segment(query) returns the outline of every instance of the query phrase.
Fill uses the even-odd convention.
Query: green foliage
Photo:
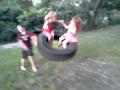
[[[28,11],[23,11],[23,15],[22,13],[21,15],[17,17],[19,23],[22,23],[26,25],[30,28],[37,26],[40,27],[41,25],[41,28],[44,21],[44,17],[47,12],[43,9],[39,9],[35,7],[31,7]]]
[[[103,1],[100,8],[97,16],[96,21],[99,21],[99,18],[101,18],[100,22],[102,23],[97,23],[97,27],[102,27],[108,25],[113,25],[120,24],[119,19],[120,21],[119,17],[120,19],[120,13],[119,15],[120,10],[119,6],[120,4],[119,0],[114,0],[116,1],[110,0],[103,0]]]
[[[1,18],[0,16],[0,21],[2,21],[9,24],[10,23],[18,23],[17,18],[17,17],[21,12],[21,11],[13,9],[7,8],[1,8],[0,11],[1,11],[0,14]]]
[[[64,19],[67,24],[68,24],[72,17],[75,16],[81,17],[82,21],[82,29],[85,30],[90,30],[91,24],[91,11],[93,11],[97,0],[41,0],[41,3],[40,3],[35,6],[33,5],[32,0],[0,0],[0,21],[3,25],[3,23],[9,26],[13,25],[14,26],[15,26],[19,23],[23,23],[23,24],[27,25],[28,29],[32,29],[36,30],[41,29],[44,22],[44,16],[51,10],[53,10],[57,12],[58,19]],[[102,0],[102,3],[100,7],[98,8],[97,13],[95,19],[95,28],[100,28],[105,26],[112,25],[120,24],[120,1],[118,0],[112,1],[114,0]],[[0,28],[1,29],[0,33],[1,32],[3,32],[2,29],[3,31],[8,33],[10,31],[9,28],[2,27],[2,24]],[[56,25],[56,28],[59,29],[63,29],[63,27],[59,25]],[[13,30],[17,29],[14,27],[12,27],[12,32],[12,34],[14,33]],[[3,38],[6,37],[4,33],[0,36]]]
[[[59,8],[58,10],[58,14],[60,17],[61,18],[65,19],[66,21],[70,21],[70,20],[73,16],[77,16],[82,18],[83,24],[82,22],[83,26],[82,24],[83,28],[83,30],[89,30],[91,23],[91,19],[90,12],[94,10],[94,7],[96,3],[96,0],[71,0],[67,1],[69,0],[63,0],[62,4],[60,6],[61,1],[57,1],[51,2],[52,7],[50,7],[54,10],[57,10],[55,9]],[[95,19],[95,27],[98,28],[103,27],[109,25],[115,24],[119,24],[119,8],[120,4],[119,0],[116,0],[115,2],[112,0],[103,0],[101,5],[99,9],[98,8],[97,12],[98,10],[97,15]],[[113,11],[116,10],[117,10],[117,14],[116,12],[113,16]],[[108,14],[109,12],[109,16]],[[109,19],[106,19],[107,18]]]
[[[17,34],[16,30],[17,32],[16,27],[17,22],[18,23],[17,17],[17,15],[18,17],[21,12],[20,8],[18,8],[20,7],[15,4],[17,4],[16,0],[10,1],[12,0],[1,0],[0,3],[1,1],[0,6],[0,43],[6,43],[16,41],[16,34]]]
[[[22,11],[25,10],[29,10],[29,8],[33,6],[32,1],[33,0],[16,0],[17,5],[19,6]]]
[[[17,31],[15,25],[12,24],[14,23],[9,23],[9,24],[2,22],[0,22],[0,43],[3,43],[12,42],[16,41],[16,37]]]
[[[18,22],[16,17],[18,16],[20,12],[18,10],[7,8],[1,8],[0,11],[1,11],[0,14],[1,18],[0,16],[0,43],[6,43],[16,41],[16,37],[17,31],[16,33],[17,29],[16,31],[16,26],[15,26]]]

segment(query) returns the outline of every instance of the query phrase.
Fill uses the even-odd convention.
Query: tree
[[[94,30],[95,28],[95,20],[97,13],[98,10],[103,0],[97,0],[95,5],[92,12],[91,10],[90,12],[90,16],[91,18],[90,23],[91,21],[90,30]]]
[[[33,6],[32,0],[17,0],[17,5],[19,5],[22,10],[29,10],[29,8]]]

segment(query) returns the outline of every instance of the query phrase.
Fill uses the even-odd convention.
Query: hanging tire
[[[67,49],[54,48],[50,46],[50,45],[47,40],[46,36],[42,33],[41,32],[38,36],[38,41],[36,42],[38,42],[37,46],[38,50],[41,55],[49,60],[58,61],[63,61],[68,60],[74,56],[77,50],[77,44],[73,45],[72,43],[72,45],[70,44]],[[61,32],[55,31],[54,30],[55,34],[54,40],[59,40],[59,37],[65,33]]]

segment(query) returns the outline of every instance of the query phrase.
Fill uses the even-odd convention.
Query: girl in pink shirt
[[[79,31],[81,31],[81,19],[76,17],[73,17],[72,20],[71,20],[69,25],[66,25],[64,22],[64,20],[61,24],[67,29],[68,29],[67,33],[63,34],[59,39],[59,43],[58,47],[61,47],[59,46],[63,45],[63,48],[67,48],[67,43],[77,43],[78,41],[76,37],[76,33]]]

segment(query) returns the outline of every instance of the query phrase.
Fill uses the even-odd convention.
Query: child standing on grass
[[[73,44],[73,45],[77,44],[76,32],[77,33],[79,31],[81,31],[81,19],[77,17],[73,17],[72,20],[71,20],[69,25],[66,25],[63,20],[63,22],[60,23],[67,29],[68,29],[67,33],[63,34],[59,39],[59,43],[58,47],[61,47],[59,46],[63,45],[63,48],[66,49],[67,48],[67,44]]]
[[[34,62],[32,48],[32,46],[31,39],[36,46],[37,46],[37,38],[35,34],[31,32],[27,32],[25,26],[23,25],[19,25],[18,24],[17,29],[19,32],[19,33],[17,37],[19,44],[22,50],[22,54],[21,65],[21,70],[26,70],[25,66],[24,68],[25,64],[24,66],[25,62],[25,58],[26,60],[28,58],[31,64],[32,68],[33,71],[36,72],[37,72],[37,70]]]
[[[53,29],[54,27],[53,23],[55,22],[60,23],[61,21],[62,20],[57,20],[57,16],[55,12],[54,11],[50,11],[45,17],[44,19],[44,23],[42,29],[42,31],[46,36],[47,37],[50,44],[52,47],[52,41],[54,38],[54,33]]]

